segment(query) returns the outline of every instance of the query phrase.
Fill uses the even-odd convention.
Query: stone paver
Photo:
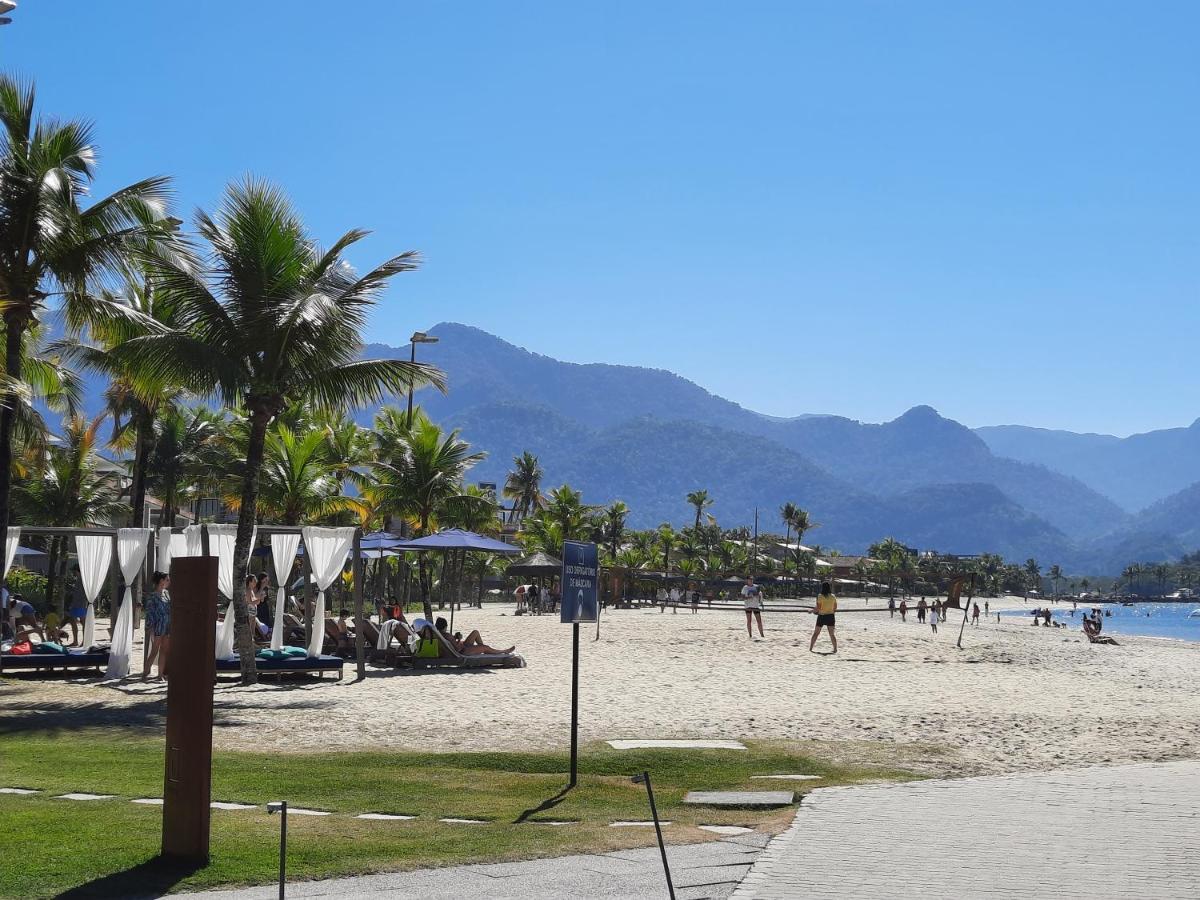
[[[1190,761],[978,778],[821,789],[804,798],[793,825],[770,844],[732,897],[741,900],[805,897],[1015,898],[1200,898],[1200,762]]]
[[[287,887],[288,898],[419,898],[423,900],[457,900],[474,897],[489,900],[561,900],[568,897],[632,900],[666,897],[666,887],[657,846],[593,855],[583,855],[509,863],[451,867],[442,869],[307,882],[290,882]],[[722,899],[729,897],[768,839],[764,835],[751,834],[699,844],[667,847],[678,900]],[[270,885],[253,888],[171,896],[174,900],[275,900],[278,888]]]

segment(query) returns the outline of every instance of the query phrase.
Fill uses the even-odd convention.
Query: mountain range
[[[1200,542],[1200,425],[1126,438],[1003,426],[972,430],[919,405],[889,423],[869,424],[838,416],[808,415],[785,419],[758,414],[668,371],[627,366],[567,363],[523,349],[468,325],[442,323],[429,331],[440,342],[421,346],[418,356],[447,372],[448,392],[420,391],[417,399],[435,420],[462,430],[464,438],[490,454],[473,472],[472,479],[502,483],[514,456],[527,449],[540,457],[549,487],[566,481],[584,492],[585,502],[600,504],[621,498],[630,506],[632,527],[687,523],[694,514],[684,501],[686,492],[704,487],[716,501],[711,511],[724,524],[749,524],[758,508],[763,529],[781,530],[776,510],[787,499],[802,505],[821,526],[808,539],[852,553],[889,534],[911,546],[951,553],[997,552],[1012,558],[1034,557],[1084,573],[1112,573],[1134,559],[1172,558]],[[375,344],[364,349],[365,356],[408,357],[409,348]]]
[[[801,505],[819,525],[805,540],[853,554],[888,535],[912,547],[962,554],[993,552],[1018,561],[1031,557],[1078,574],[1114,574],[1131,561],[1173,559],[1200,546],[1200,423],[1125,438],[1005,425],[970,429],[927,406],[916,406],[892,421],[874,425],[835,415],[767,416],[745,408],[669,371],[628,366],[568,363],[530,351],[470,326],[443,322],[429,331],[439,342],[420,346],[417,356],[446,372],[448,391],[421,390],[416,399],[436,422],[456,429],[488,457],[472,471],[471,480],[502,484],[515,456],[528,449],[542,460],[545,490],[565,482],[582,491],[587,504],[628,503],[631,528],[689,524],[695,513],[684,501],[687,492],[706,488],[715,502],[710,511],[724,526],[751,525],[757,508],[762,530],[783,531],[777,509],[787,500]],[[92,375],[85,382],[86,410],[94,415],[102,406],[103,381]],[[366,357],[408,358],[411,348],[372,343],[363,349]],[[356,411],[357,421],[370,425],[375,408]]]

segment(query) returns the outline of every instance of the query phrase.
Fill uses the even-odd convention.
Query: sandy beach
[[[1119,637],[1120,646],[1090,646],[1062,605],[1057,615],[1074,628],[1035,628],[1020,618],[966,627],[963,650],[957,650],[958,614],[935,636],[910,613],[907,624],[883,610],[860,612],[862,600],[847,599],[838,618],[840,651],[835,657],[808,652],[811,615],[767,611],[765,641],[750,641],[740,611],[619,610],[607,613],[597,642],[594,626],[582,626],[580,740],[680,737],[846,741],[839,751],[906,762],[945,776],[1200,756],[1200,709],[1191,686],[1200,661],[1200,644],[1154,638]],[[372,670],[366,682],[355,682],[351,663],[344,681],[217,687],[217,746],[267,752],[368,748],[451,750],[566,748],[570,694],[570,628],[553,617],[516,617],[508,605],[461,612],[455,627],[478,627],[491,644],[516,645],[529,664],[526,669],[473,672]],[[162,716],[165,686],[131,681],[117,687],[79,679],[41,681],[7,678],[0,682],[0,716],[52,716],[65,727],[98,724],[154,725]]]

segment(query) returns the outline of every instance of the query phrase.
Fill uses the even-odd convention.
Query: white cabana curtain
[[[316,607],[312,625],[308,655],[314,658],[320,655],[324,639],[325,617],[325,591],[341,573],[347,555],[351,550],[356,529],[352,527],[326,528],[309,526],[302,529],[304,543],[314,579],[318,588]]]
[[[4,561],[4,570],[0,580],[6,579],[7,575],[11,568],[19,542],[21,534],[21,527],[9,525],[7,532]]]
[[[106,677],[118,679],[126,677],[129,672],[133,638],[133,601],[132,584],[147,554],[152,530],[141,528],[120,528],[118,532],[118,560],[122,576],[126,584],[121,605],[112,632],[112,639]]]
[[[83,648],[93,647],[95,624],[94,603],[100,592],[108,575],[112,554],[112,537],[99,535],[75,535],[75,542],[80,572],[80,578],[87,602],[87,609],[82,638]]]
[[[235,599],[234,590],[242,590],[241,578],[235,586],[235,582],[233,567],[237,525],[233,524],[208,525],[209,539],[209,554],[218,557],[218,589],[226,598]],[[256,528],[252,531],[250,547],[252,553],[256,538]],[[201,550],[198,545],[193,555],[201,555]]]
[[[287,590],[286,585],[294,563],[300,540],[300,534],[271,534],[272,556],[277,587],[271,643],[271,648],[275,650],[282,649],[285,630],[283,619],[285,608]]]

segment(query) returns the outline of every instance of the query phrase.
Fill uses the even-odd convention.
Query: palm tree
[[[169,182],[164,178],[152,178],[134,183],[82,209],[80,204],[95,176],[95,154],[90,126],[80,121],[49,120],[35,116],[35,87],[6,75],[0,77],[0,301],[5,332],[5,382],[0,388],[0,548],[6,544],[12,482],[13,438],[24,381],[23,352],[26,334],[45,313],[50,296],[61,295],[68,325],[74,328],[106,319],[117,320],[130,317],[97,296],[97,283],[105,274],[122,267],[133,249],[170,235],[165,214]]]
[[[616,561],[625,534],[626,522],[629,512],[627,505],[621,501],[615,501],[602,511],[600,522],[601,540],[607,545],[610,559]]]
[[[803,509],[797,508],[790,523],[792,531],[796,534],[798,544],[802,543],[805,533],[813,529],[820,527],[820,523],[812,521],[809,512]]]
[[[382,441],[394,447],[392,455],[375,461],[371,466],[375,481],[365,492],[379,507],[405,520],[412,526],[417,537],[426,535],[435,529],[448,501],[462,494],[462,480],[468,468],[484,458],[484,453],[472,452],[468,443],[460,438],[457,430],[446,433],[419,411],[403,436],[385,435]],[[419,580],[425,617],[432,620],[431,586],[425,552],[418,555]]]
[[[513,470],[508,473],[502,494],[513,501],[510,522],[520,521],[541,507],[543,503],[540,488],[543,472],[537,456],[525,450],[521,455],[513,458]]]
[[[291,404],[306,402],[329,408],[359,406],[423,382],[444,386],[438,370],[404,360],[359,360],[366,315],[389,278],[417,267],[417,257],[411,252],[394,257],[359,278],[342,255],[367,233],[350,230],[325,251],[318,247],[287,198],[273,186],[251,179],[229,186],[215,218],[201,211],[196,216],[198,233],[207,245],[207,265],[196,265],[180,257],[155,256],[150,263],[152,277],[176,304],[181,327],[153,337],[134,337],[118,347],[148,377],[180,384],[200,396],[215,391],[225,403],[244,409],[249,425],[234,555],[234,573],[246,572],[257,509],[260,473],[269,423]],[[239,591],[235,603],[237,641],[244,684],[255,681],[254,651],[246,604]]]
[[[1040,566],[1035,558],[1028,558],[1024,565],[1024,571],[1027,581],[1027,592],[1031,589],[1039,589],[1042,587]]]
[[[265,443],[263,463],[259,481],[258,510],[270,520],[292,526],[321,520],[347,509],[350,503],[340,493],[341,482],[331,461],[325,432],[315,430],[299,435],[280,421],[268,432]],[[235,511],[239,509],[240,498],[233,484],[234,491],[224,499],[226,504]]]
[[[155,493],[162,504],[161,525],[173,527],[181,493],[190,482],[200,474],[209,471],[207,452],[224,428],[224,423],[220,414],[201,407],[193,411],[177,407],[171,407],[160,411],[154,422],[155,433],[147,463],[147,490]]]
[[[1048,576],[1052,580],[1055,601],[1057,601],[1059,594],[1059,583],[1064,577],[1060,566],[1056,564],[1049,569]]]
[[[21,520],[36,524],[64,527],[78,527],[107,524],[124,516],[128,508],[120,501],[120,482],[113,471],[102,468],[97,454],[98,432],[104,418],[103,414],[89,422],[78,415],[66,420],[61,443],[51,445],[46,450],[44,465],[30,478],[18,481],[14,486],[14,509]],[[65,572],[67,536],[55,535],[50,541],[47,600],[53,603],[61,616],[64,608],[60,588]]]
[[[892,537],[887,537],[882,541],[871,546],[868,550],[868,555],[872,558],[878,560],[883,571],[887,574],[889,581],[889,596],[894,596],[894,587],[896,575],[900,572],[903,565],[903,559],[909,556],[906,548]]]
[[[707,490],[696,490],[688,493],[686,499],[688,504],[695,508],[695,519],[694,526],[697,531],[700,527],[702,517],[704,510],[712,506],[714,501],[710,499]]]
[[[782,505],[780,509],[780,516],[786,527],[784,562],[784,572],[786,575],[786,563],[790,550],[790,541],[792,524],[799,510],[795,504],[789,501]]]

